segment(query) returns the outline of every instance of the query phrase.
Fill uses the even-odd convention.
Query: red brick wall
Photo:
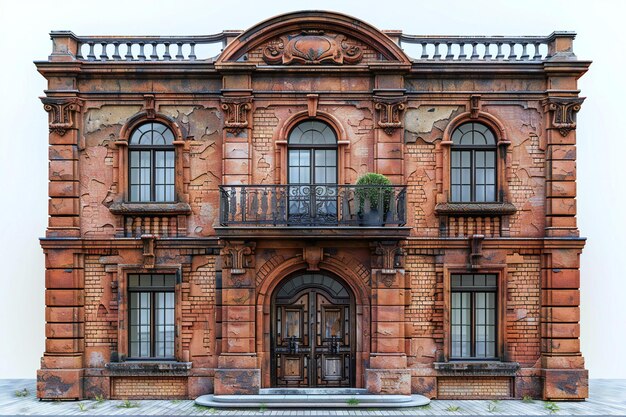
[[[161,377],[120,377],[116,378],[111,378],[111,399],[187,399],[187,383],[186,378],[174,377],[165,378]]]
[[[438,399],[488,399],[507,398],[511,396],[511,383],[512,379],[508,377],[467,377],[463,378],[453,377],[440,377],[437,382],[438,386]]]

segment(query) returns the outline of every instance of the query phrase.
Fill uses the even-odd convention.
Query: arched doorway
[[[355,306],[354,297],[349,287],[338,278],[328,273],[298,273],[287,278],[277,286],[272,297],[271,330],[271,384],[276,387],[353,387],[355,379],[355,350],[356,346],[355,327]]]

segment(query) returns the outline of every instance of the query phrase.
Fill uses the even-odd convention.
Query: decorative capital
[[[245,273],[247,268],[254,268],[254,256],[253,256],[256,244],[252,242],[246,243],[239,241],[227,241],[221,251],[221,255],[223,259],[225,269],[230,269],[230,275],[240,275]]]
[[[384,130],[387,135],[391,135],[395,129],[402,128],[402,121],[401,116],[406,107],[406,97],[400,97],[392,98],[380,97],[374,96],[374,107],[378,113],[378,126]]]
[[[76,129],[75,113],[81,110],[81,100],[77,98],[52,98],[44,97],[40,99],[44,105],[44,110],[49,113],[49,129],[50,133],[55,133],[62,136],[70,129]]]
[[[306,30],[296,35],[291,35],[283,36],[272,42],[263,49],[263,60],[269,64],[280,64],[285,65],[294,64],[321,64],[325,63],[344,64],[355,64],[360,62],[363,56],[363,50],[358,46],[351,44],[344,35],[329,35],[324,33],[324,31],[310,30]]]
[[[381,269],[382,274],[395,274],[397,270],[403,268],[405,251],[399,246],[399,243],[395,241],[379,241],[371,244],[372,254],[372,268]]]
[[[480,259],[483,257],[483,252],[482,245],[485,235],[475,234],[469,237],[469,257],[468,261],[470,268],[474,269],[478,269],[480,265],[479,264]]]
[[[146,118],[149,119],[153,119],[156,117],[155,100],[155,96],[152,94],[147,94],[143,96],[144,98],[144,109],[146,113]]]
[[[481,110],[481,96],[479,95],[471,95],[470,98],[470,118],[474,119],[478,118],[479,114]]]
[[[585,99],[580,97],[566,98],[568,97],[548,97],[544,102],[544,111],[552,113],[551,123],[551,127],[558,130],[562,136],[567,136],[571,131],[576,129],[576,113],[580,110],[582,103]]]
[[[237,135],[249,126],[248,117],[248,113],[252,108],[252,97],[238,97],[236,98],[222,98],[221,103],[221,107],[225,114],[224,128],[230,133]]]
[[[155,267],[155,262],[156,236],[151,234],[145,234],[141,236],[143,250],[142,252],[144,268],[150,269]]]

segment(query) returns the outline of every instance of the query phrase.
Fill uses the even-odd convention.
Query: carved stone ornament
[[[233,242],[226,242],[221,252],[223,259],[225,269],[230,269],[231,275],[239,275],[245,273],[245,269],[254,267],[254,259],[253,255],[255,247],[255,243]]]
[[[224,126],[227,132],[237,135],[242,131],[248,127],[248,113],[252,108],[252,98],[243,98],[229,99],[223,98],[221,106],[225,114]]]
[[[395,274],[396,270],[403,267],[404,256],[404,252],[397,242],[390,242],[384,241],[382,242],[377,242],[372,246],[373,254],[373,266],[377,268],[381,269],[382,274]],[[388,285],[383,278],[383,281],[387,287],[392,286],[393,282],[392,280]]]
[[[143,257],[143,262],[144,268],[151,269],[149,268],[154,268],[155,264],[155,260],[156,236],[148,234],[145,234],[141,236],[143,249],[142,253]]]
[[[558,129],[562,136],[567,136],[571,130],[576,129],[576,114],[580,109],[584,98],[559,98],[553,97],[545,100],[545,109],[552,113],[552,127]]]
[[[77,98],[49,98],[45,97],[41,99],[44,105],[44,110],[49,113],[49,129],[50,133],[55,133],[61,136],[65,135],[68,130],[76,128],[75,123],[75,113],[81,110],[81,100]]]
[[[285,65],[294,64],[321,64],[325,63],[342,64],[355,64],[361,62],[363,55],[363,51],[359,46],[348,44],[346,36],[342,35],[332,35],[326,34],[322,31],[305,31],[300,34],[283,36],[278,40],[271,43],[263,49],[263,58],[266,63],[271,64],[281,64]]]
[[[146,112],[146,118],[149,119],[153,119],[156,117],[155,100],[155,96],[151,94],[147,94],[145,95],[144,96],[144,108]]]
[[[480,265],[479,264],[480,259],[483,257],[483,253],[482,244],[485,237],[484,235],[474,234],[469,239],[469,256],[468,263],[472,269],[478,269]]]
[[[402,121],[401,116],[406,107],[405,103],[406,97],[389,99],[390,98],[384,98],[374,97],[375,102],[374,107],[378,112],[378,126],[384,130],[387,135],[391,135],[395,129],[398,129],[402,127]]]

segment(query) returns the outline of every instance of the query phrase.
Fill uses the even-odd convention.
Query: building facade
[[[582,103],[576,81],[590,65],[573,54],[573,32],[556,32],[546,37],[431,37],[379,30],[355,18],[331,12],[297,12],[266,20],[249,29],[195,37],[80,37],[68,32],[52,32],[53,50],[48,60],[35,63],[49,85],[42,100],[49,115],[49,226],[41,242],[46,258],[46,346],[38,376],[38,397],[47,399],[110,398],[192,398],[205,393],[256,393],[260,387],[364,387],[375,393],[418,393],[433,398],[504,398],[585,399],[588,379],[579,345],[579,259],[584,243],[576,226],[576,114]]]

